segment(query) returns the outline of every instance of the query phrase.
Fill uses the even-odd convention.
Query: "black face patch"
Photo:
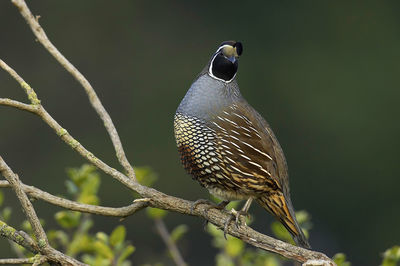
[[[237,54],[238,54],[240,57],[243,51],[243,47],[241,42],[236,42],[234,46],[236,49]]]
[[[215,56],[215,57],[212,63],[211,69],[212,75],[225,81],[229,81],[233,78],[237,71],[238,67],[238,62],[236,59],[233,64],[230,60],[220,53]]]

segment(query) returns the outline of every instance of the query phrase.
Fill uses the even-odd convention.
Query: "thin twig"
[[[9,106],[14,107],[18,109],[27,111],[35,113],[37,109],[37,106],[29,104],[27,104],[17,101],[5,98],[0,98],[0,105]],[[2,62],[0,59],[0,63]]]
[[[125,154],[120,138],[116,129],[110,116],[102,104],[95,91],[89,82],[59,51],[51,42],[37,20],[33,15],[26,4],[24,0],[12,0],[12,3],[15,5],[30,27],[37,39],[52,56],[76,79],[85,90],[92,106],[103,121],[106,129],[112,141],[118,160],[127,172],[128,176],[136,182],[136,179],[134,171]]]
[[[11,258],[7,259],[0,259],[0,264],[33,264],[33,262],[31,258]]]
[[[177,247],[173,241],[171,237],[163,220],[161,219],[155,219],[155,225],[158,232],[168,249],[172,258],[177,266],[186,266],[187,264],[183,259]]]
[[[30,197],[43,200],[51,204],[71,210],[76,211],[106,216],[125,217],[129,216],[138,211],[148,206],[150,199],[138,199],[128,206],[115,208],[92,205],[80,203],[59,197],[53,195],[47,192],[41,190],[33,186],[29,186],[22,183],[22,187],[25,193],[27,193]],[[0,187],[6,188],[10,186],[9,182],[5,180],[0,180]]]
[[[28,235],[20,231],[18,231],[4,222],[0,220],[0,235],[7,238],[8,240],[12,241],[25,248],[31,252],[34,253],[38,253],[39,249],[38,247],[32,238]]]
[[[39,219],[37,216],[32,204],[23,190],[20,182],[18,176],[14,173],[12,171],[5,162],[0,155],[0,172],[7,180],[13,189],[18,198],[27,218],[31,225],[39,244],[39,247],[48,245],[48,240],[45,232],[43,228],[40,223]]]

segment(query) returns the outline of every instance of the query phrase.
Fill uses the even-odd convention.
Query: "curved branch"
[[[99,206],[80,203],[59,197],[53,195],[47,192],[41,190],[33,186],[29,186],[22,183],[22,189],[31,197],[45,201],[51,204],[71,210],[76,211],[106,216],[125,217],[129,216],[138,211],[148,206],[150,199],[138,199],[128,206],[116,208]],[[0,187],[6,188],[11,187],[8,181],[2,180],[0,182]]]
[[[110,116],[105,109],[92,86],[89,82],[58,50],[51,42],[35,17],[33,15],[26,4],[24,0],[12,0],[12,3],[15,5],[30,27],[37,39],[52,56],[76,79],[85,90],[92,106],[103,121],[106,129],[112,141],[118,160],[127,172],[130,178],[136,181],[135,173],[125,154],[122,144],[117,131]]]
[[[39,248],[38,247],[32,238],[27,234],[22,231],[18,231],[12,227],[0,220],[0,235],[12,241],[25,248],[34,254],[39,252]]]
[[[14,107],[18,109],[28,111],[34,113],[36,112],[37,108],[35,105],[27,104],[17,101],[5,98],[0,98],[0,105],[9,106]],[[0,60],[0,65],[2,62],[2,60]]]
[[[19,179],[17,175],[10,169],[1,156],[0,157],[0,173],[6,178],[10,185],[13,189],[18,198],[27,218],[31,225],[40,246],[38,247],[48,245],[48,240],[45,232],[40,222],[32,205],[27,196],[23,190]]]

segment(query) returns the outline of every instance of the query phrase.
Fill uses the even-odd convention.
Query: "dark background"
[[[116,125],[130,161],[137,166],[150,165],[161,177],[154,186],[166,193],[192,200],[208,197],[208,193],[187,176],[180,164],[173,135],[173,114],[193,80],[222,41],[232,39],[243,41],[244,49],[237,77],[243,95],[271,124],[285,152],[289,165],[292,199],[296,208],[307,210],[312,216],[311,245],[330,256],[338,252],[345,252],[354,265],[377,265],[384,250],[399,242],[399,138],[400,24],[400,5],[394,1],[301,1],[260,1],[256,2],[232,1],[62,1],[37,0],[28,2],[34,14],[41,15],[40,21],[52,42],[91,82]],[[113,148],[101,122],[89,105],[83,89],[38,43],[15,7],[8,1],[0,1],[0,58],[10,65],[35,89],[44,106],[62,126],[97,156],[114,167],[118,167]],[[56,134],[32,114],[0,106],[0,154],[25,183],[37,186],[54,194],[67,194],[64,184],[66,167],[79,167],[84,161],[77,153],[60,141]],[[166,221],[170,229],[181,223],[189,224],[191,230],[180,245],[184,258],[192,265],[204,265],[213,263],[215,251],[208,234],[203,231],[201,219],[170,213]],[[134,264],[159,261],[165,249],[152,224],[142,212],[121,222],[128,227],[129,238],[137,248],[132,258]],[[102,175],[101,197],[103,206],[122,206],[131,203],[132,193],[106,175]],[[7,73],[0,71],[0,97],[27,101],[23,91]],[[254,227],[267,234],[272,217],[255,204],[250,211],[255,217]],[[42,202],[35,202],[39,216],[46,219],[46,229],[56,227],[53,216],[59,209]],[[18,228],[23,216],[13,194],[7,191],[5,204],[14,206],[12,225]],[[116,218],[96,217],[96,229],[109,233],[119,222]],[[12,257],[6,239],[0,240],[0,257]]]

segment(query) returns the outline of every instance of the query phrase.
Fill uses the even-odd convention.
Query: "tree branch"
[[[112,141],[118,160],[127,172],[129,177],[135,181],[136,179],[134,171],[126,156],[120,139],[117,131],[110,116],[102,104],[95,91],[87,79],[66,59],[50,41],[42,28],[27,6],[24,0],[12,0],[12,3],[15,5],[30,27],[37,39],[52,56],[76,79],[85,90],[92,106],[103,121],[106,129]]]
[[[150,199],[137,199],[131,204],[127,206],[123,207],[116,208],[99,206],[80,203],[59,197],[53,195],[47,192],[41,190],[33,186],[29,186],[21,183],[23,191],[31,197],[45,201],[51,204],[71,210],[76,211],[106,216],[125,217],[129,216],[138,211],[148,206]],[[8,181],[2,180],[0,182],[0,187],[7,188],[11,187]]]
[[[0,259],[0,264],[32,264],[33,262],[31,258],[12,258],[8,259]]]
[[[185,261],[183,259],[177,247],[174,242],[173,242],[165,224],[162,219],[155,219],[155,225],[158,232],[168,249],[172,258],[177,266],[185,266],[187,265]]]
[[[6,178],[10,185],[13,189],[18,198],[27,218],[31,225],[39,244],[39,247],[48,245],[48,240],[45,232],[43,228],[40,223],[40,222],[32,205],[22,188],[19,180],[18,176],[14,173],[12,171],[5,162],[0,155],[0,173]]]
[[[0,220],[0,235],[16,243],[21,246],[22,246],[28,250],[33,253],[37,253],[39,252],[39,248],[31,237],[22,231],[18,231],[12,227]]]
[[[18,109],[34,113],[37,111],[37,107],[35,105],[27,104],[17,101],[5,98],[0,98],[0,105],[8,106],[17,108]],[[3,61],[0,60],[0,65]]]

